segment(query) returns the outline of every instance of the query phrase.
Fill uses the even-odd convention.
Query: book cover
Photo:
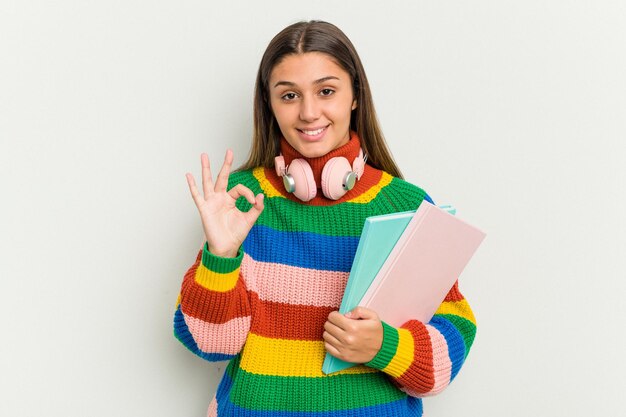
[[[367,218],[339,312],[346,313],[359,305],[370,308],[377,312],[382,320],[396,327],[411,319],[428,322],[486,235],[476,228],[451,215],[456,212],[450,205],[440,208],[428,203],[422,203],[416,212],[405,212]],[[327,354],[322,369],[326,374],[349,368],[354,365]]]
[[[398,327],[410,319],[415,319],[425,323],[429,321],[485,237],[484,233],[475,227],[431,204],[422,204],[399,239],[359,304],[376,311],[381,319],[394,327]]]

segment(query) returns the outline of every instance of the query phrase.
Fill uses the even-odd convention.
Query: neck
[[[346,158],[351,165],[358,156],[361,147],[359,139],[355,132],[350,132],[350,139],[347,144],[344,145],[331,151],[325,155],[314,158],[308,158],[303,156],[296,150],[283,138],[280,143],[280,149],[285,161],[285,165],[289,165],[293,160],[298,158],[305,159],[312,168],[314,179],[317,185],[318,189],[321,189],[321,173],[326,163],[332,158],[342,156]],[[319,191],[317,195],[321,195],[321,191]]]

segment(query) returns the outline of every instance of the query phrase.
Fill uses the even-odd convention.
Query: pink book
[[[424,202],[418,209],[394,247],[374,280],[363,297],[359,305],[372,309],[378,313],[380,319],[397,328],[411,318],[425,323],[429,321],[485,237],[483,232],[436,206]]]

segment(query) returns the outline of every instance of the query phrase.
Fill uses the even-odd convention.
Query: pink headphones
[[[334,200],[340,199],[344,195],[353,188],[357,180],[362,176],[367,158],[361,149],[358,156],[353,162],[351,167],[346,157],[336,157],[332,158],[324,165],[321,178],[321,186],[323,194],[328,198]],[[293,160],[289,166],[285,166],[284,156],[280,155],[275,158],[275,167],[277,175],[283,178],[283,183],[287,192],[292,193],[299,199],[306,202],[314,198],[317,193],[317,186],[315,182],[312,169],[306,160],[299,158]]]

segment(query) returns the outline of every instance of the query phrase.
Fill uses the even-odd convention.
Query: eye
[[[287,93],[281,96],[281,98],[282,100],[287,101],[292,101],[296,99],[297,97],[298,96],[294,93]]]
[[[329,96],[333,94],[334,94],[335,91],[333,89],[327,88],[325,88],[321,90],[320,93],[322,96]]]

